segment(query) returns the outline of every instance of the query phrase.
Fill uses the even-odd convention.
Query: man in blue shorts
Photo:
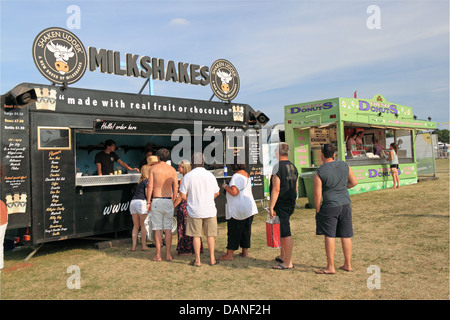
[[[323,144],[321,156],[323,163],[318,169],[315,175],[314,182],[314,197],[316,212],[316,235],[325,235],[325,248],[327,259],[327,268],[315,272],[319,274],[335,274],[334,262],[335,244],[335,238],[340,236],[344,255],[345,264],[339,268],[349,272],[351,271],[352,238],[353,234],[351,209],[350,202],[349,189],[357,185],[357,180],[352,170],[345,162],[334,159],[336,148],[333,144]]]

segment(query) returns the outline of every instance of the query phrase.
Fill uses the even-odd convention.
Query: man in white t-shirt
[[[192,157],[192,170],[184,176],[179,190],[182,199],[187,202],[187,213],[188,211],[186,230],[186,235],[193,237],[193,243],[195,255],[195,260],[190,263],[197,267],[201,266],[200,255],[202,231],[207,238],[208,247],[210,252],[210,265],[214,265],[218,263],[214,254],[215,238],[217,235],[217,211],[214,200],[219,194],[220,189],[216,179],[213,174],[204,168],[204,158],[202,153],[195,153]]]

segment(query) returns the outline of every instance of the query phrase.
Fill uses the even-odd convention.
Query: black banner
[[[38,98],[38,102],[30,106],[31,111],[39,111],[46,110],[59,113],[90,114],[109,116],[138,117],[141,118],[155,118],[179,120],[195,120],[210,121],[238,125],[244,124],[248,119],[248,112],[251,108],[245,104],[228,103],[213,101],[196,100],[146,95],[142,95],[74,88],[68,88],[62,91],[60,87],[52,86],[45,86],[37,84],[22,84],[35,89]]]

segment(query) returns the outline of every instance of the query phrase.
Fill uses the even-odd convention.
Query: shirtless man
[[[147,204],[148,210],[151,214],[152,229],[155,233],[156,256],[152,260],[161,261],[162,230],[165,230],[166,260],[170,261],[172,258],[170,251],[172,242],[172,230],[174,210],[174,202],[177,196],[178,190],[178,177],[175,169],[165,162],[169,160],[170,152],[166,149],[160,149],[156,154],[160,161],[151,167],[149,171],[147,194],[147,198],[152,200]]]

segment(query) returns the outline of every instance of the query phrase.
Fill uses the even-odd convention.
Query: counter
[[[80,187],[95,186],[112,185],[129,184],[133,184],[138,183],[141,175],[138,173],[132,173],[128,174],[112,175],[107,175],[97,176],[99,175],[91,176],[86,176],[76,177],[76,181],[75,185]],[[231,176],[226,176],[220,175],[222,176],[215,176],[216,179],[224,179],[231,178]],[[178,178],[181,179],[182,178],[181,174],[178,174]]]
[[[84,187],[87,186],[95,186],[110,185],[131,184],[138,183],[141,175],[138,173],[129,173],[131,174],[111,175],[107,175],[97,176],[99,175],[91,176],[86,176],[76,177],[76,181],[75,185]]]
[[[391,163],[390,162],[384,159],[376,159],[364,158],[361,158],[357,159],[346,159],[346,163],[350,166],[356,166],[375,165],[388,165]],[[399,158],[399,164],[408,163],[414,163],[414,160],[411,158]]]

